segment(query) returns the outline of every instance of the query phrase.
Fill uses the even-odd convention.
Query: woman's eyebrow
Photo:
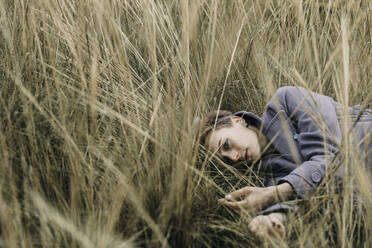
[[[221,140],[222,140],[221,138],[218,142],[217,152],[220,152],[221,144]]]

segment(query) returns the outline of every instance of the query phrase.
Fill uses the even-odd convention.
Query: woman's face
[[[241,117],[233,116],[232,119],[232,127],[224,127],[216,130],[207,136],[206,143],[209,149],[222,159],[236,163],[242,161],[253,161],[259,158],[261,153],[258,138],[258,136],[256,132],[246,127],[246,122]]]

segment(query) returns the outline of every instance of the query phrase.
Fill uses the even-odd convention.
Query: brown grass
[[[0,207],[0,247],[230,247],[270,246],[273,242],[281,247],[332,247],[371,246],[372,217],[370,179],[360,168],[360,163],[345,132],[342,152],[351,160],[345,167],[350,173],[345,179],[345,190],[339,194],[332,193],[331,183],[325,182],[313,199],[303,204],[298,214],[291,214],[287,240],[259,242],[246,230],[252,214],[239,215],[217,205],[217,199],[232,189],[260,180],[247,169],[239,170],[225,166],[199,150],[195,136],[195,119],[214,109],[247,110],[260,114],[267,102],[278,87],[286,85],[298,85],[333,97],[345,105],[361,104],[371,107],[372,42],[371,27],[372,1],[291,1],[277,0],[231,1],[204,0],[198,1],[54,0],[0,0]],[[360,192],[359,197],[364,200],[365,211],[361,214],[353,204],[353,192],[357,187]]]

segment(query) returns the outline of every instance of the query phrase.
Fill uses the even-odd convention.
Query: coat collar
[[[298,143],[294,141],[298,140],[299,136],[296,132],[296,130],[290,120],[286,114],[284,110],[280,110],[272,117],[266,114],[263,118],[263,132],[266,136],[272,143],[276,149],[281,155],[297,164],[301,164],[303,160],[299,151]]]
[[[244,111],[240,111],[235,113],[232,115],[242,117],[247,123],[248,125],[252,125],[260,129],[262,124],[262,119],[256,115],[250,112]]]

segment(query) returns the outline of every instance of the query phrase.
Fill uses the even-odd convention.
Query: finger
[[[254,227],[256,228],[249,229],[249,230],[253,235],[257,236],[258,230],[258,228]]]
[[[272,237],[285,238],[285,230],[283,229],[279,229],[269,228],[267,234],[268,232],[268,235]]]
[[[268,230],[266,228],[262,228],[258,230],[255,234],[257,237],[262,239],[268,236]]]
[[[286,236],[286,231],[284,226],[281,226],[279,230],[278,231],[279,234],[281,238],[285,238]]]
[[[255,217],[250,223],[248,227],[249,231],[257,237],[259,238],[263,238],[269,236],[270,232],[271,232],[270,229],[273,229],[272,224],[272,223],[268,217],[269,216],[264,216],[260,215],[260,216]]]
[[[251,223],[248,227],[248,229],[252,234],[257,235],[257,233],[259,230],[259,225]]]
[[[259,224],[259,222],[251,222],[249,226],[248,225],[248,230],[254,234],[255,236],[259,230],[262,229],[262,225]]]
[[[271,236],[283,238],[285,237],[285,230],[284,226],[280,223],[276,221],[272,221],[272,225],[268,230],[268,234]]]
[[[275,222],[277,221],[272,221],[272,227],[276,228],[278,224],[278,223]]]
[[[227,205],[224,203],[229,202],[224,198],[222,198],[218,200],[218,203],[222,205]]]
[[[278,229],[280,229],[282,226],[282,224],[278,223],[280,222],[275,221],[273,222],[272,223],[273,228]]]
[[[254,226],[251,222],[248,226],[248,230],[253,232],[254,228],[255,230],[255,224]]]
[[[253,231],[257,229],[258,223],[259,222],[255,219],[253,219],[248,226],[248,229],[253,232]]]
[[[244,207],[245,205],[244,206],[244,201],[238,201],[234,202],[228,201],[225,199],[220,199],[219,202],[223,205],[227,206],[228,207],[235,208],[235,209]]]
[[[275,227],[274,227],[277,234],[282,238],[286,237],[285,236],[285,229],[283,225],[278,223],[277,223]]]
[[[240,189],[230,193],[227,195],[226,195],[225,199],[228,200],[234,200],[239,197],[247,194],[251,192],[254,187],[252,187],[246,186],[248,187],[244,187]]]

